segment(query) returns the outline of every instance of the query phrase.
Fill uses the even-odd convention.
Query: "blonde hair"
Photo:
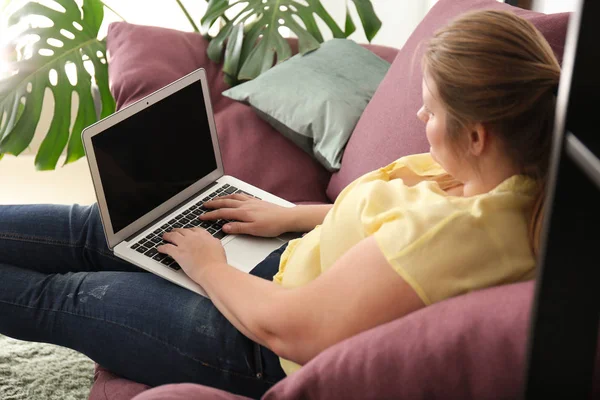
[[[474,123],[482,123],[492,135],[499,138],[509,159],[518,167],[521,173],[538,179],[539,187],[530,224],[530,241],[534,255],[538,254],[545,183],[550,155],[556,100],[555,93],[560,77],[560,66],[551,48],[540,32],[530,22],[509,12],[486,10],[464,14],[437,32],[429,42],[423,58],[423,67],[428,77],[436,83],[439,101],[447,108],[448,134],[453,144],[459,145],[465,128]]]

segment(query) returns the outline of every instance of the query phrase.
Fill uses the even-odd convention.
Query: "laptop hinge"
[[[151,226],[157,223],[158,220],[162,219],[166,215],[170,214],[179,207],[183,204],[187,202],[194,197],[195,197],[200,193],[209,189],[217,185],[216,181],[199,190],[194,194],[178,204],[158,218],[157,218],[130,236],[125,239],[125,241],[129,241]]]

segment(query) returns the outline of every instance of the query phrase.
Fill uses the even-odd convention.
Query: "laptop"
[[[205,70],[199,69],[85,129],[82,136],[107,243],[116,256],[176,284],[207,297],[206,292],[186,275],[172,258],[157,252],[156,247],[162,244],[162,234],[174,228],[202,228],[221,240],[227,257],[228,264],[244,272],[249,272],[270,253],[298,235],[287,234],[274,238],[264,238],[245,235],[227,235],[220,229],[226,221],[200,221],[198,216],[208,211],[203,205],[208,200],[225,194],[242,193],[285,207],[293,207],[294,204],[224,173]]]

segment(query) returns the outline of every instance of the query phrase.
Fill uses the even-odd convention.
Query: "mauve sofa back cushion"
[[[293,202],[329,202],[325,190],[330,178],[330,173],[303,151],[276,131],[249,107],[220,95],[228,87],[223,81],[222,65],[212,62],[206,54],[208,42],[199,34],[168,29],[117,22],[109,26],[107,41],[109,60],[109,74],[111,91],[117,102],[117,108],[121,109],[200,67],[206,68],[225,172]],[[387,47],[366,45],[368,49],[391,63],[399,50]],[[292,39],[292,48],[298,47]]]
[[[381,167],[403,156],[429,151],[429,146],[425,134],[424,125],[415,115],[422,104],[421,82],[422,78],[420,62],[425,46],[426,40],[453,18],[469,10],[482,9],[491,9],[510,10],[530,20],[544,35],[559,58],[562,56],[568,20],[568,13],[547,15],[517,8],[492,0],[440,0],[430,11],[412,34],[396,58],[386,76],[361,117],[347,145],[343,156],[341,169],[333,175],[327,189],[328,196],[333,202],[344,187],[363,174]]]

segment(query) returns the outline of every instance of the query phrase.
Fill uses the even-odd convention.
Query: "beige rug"
[[[88,397],[93,380],[94,362],[82,354],[66,348],[52,345],[19,341],[0,335],[0,400],[84,400]]]

